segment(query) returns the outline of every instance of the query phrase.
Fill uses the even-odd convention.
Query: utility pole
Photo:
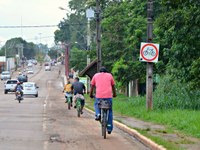
[[[65,74],[68,79],[69,75],[69,44],[68,42],[65,46],[64,44],[65,50]]]
[[[146,104],[147,110],[152,110],[153,108],[153,63],[149,62],[147,62],[146,77]],[[153,38],[153,0],[148,0],[147,3],[147,42],[151,43]]]
[[[96,34],[97,50],[96,48],[97,52],[97,71],[98,73],[102,64],[101,51],[101,31],[100,31],[101,29],[100,24],[100,19],[101,21],[100,16],[100,0],[96,0],[96,32],[97,36]]]

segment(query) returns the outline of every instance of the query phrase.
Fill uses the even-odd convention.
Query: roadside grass
[[[167,127],[167,131],[163,131],[169,133],[174,133],[174,131],[179,132],[177,133],[183,134],[191,136],[198,138],[200,138],[200,111],[180,109],[156,109],[151,111],[147,111],[146,106],[146,97],[133,97],[129,98],[123,95],[118,95],[117,97],[113,99],[113,106],[114,114],[119,114],[125,116],[134,117],[142,120],[159,124],[164,125]],[[147,131],[139,129],[136,129],[137,131],[151,139],[159,144],[160,144],[169,149],[178,150],[180,149],[178,147],[177,149],[177,144],[181,144],[181,142],[186,143],[190,143],[190,141],[180,141],[180,143],[175,143],[169,142],[159,137],[157,137],[150,135]],[[89,98],[87,94],[86,97],[86,103],[88,108],[94,110],[94,100]]]

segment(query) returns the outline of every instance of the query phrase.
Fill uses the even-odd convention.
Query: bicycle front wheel
[[[106,138],[106,134],[107,120],[107,111],[105,110],[103,110],[102,123],[102,135],[104,138],[105,140]]]

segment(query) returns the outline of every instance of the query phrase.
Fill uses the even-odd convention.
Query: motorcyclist
[[[22,87],[21,82],[17,82],[17,84],[15,88],[15,93],[17,98],[17,93],[16,93],[18,90],[23,98],[23,85]]]

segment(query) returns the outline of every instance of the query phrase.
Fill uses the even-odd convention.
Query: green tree
[[[9,40],[8,40],[2,48],[1,50],[2,55],[5,55],[5,51],[6,49],[6,53],[7,57],[14,57],[18,54],[23,55],[21,54],[25,55],[23,56],[29,59],[30,58],[34,58],[36,54],[37,46],[33,43],[32,42],[30,43],[27,42],[21,38],[13,38]],[[23,48],[23,52],[22,51]]]
[[[199,71],[197,71],[199,63],[200,52],[199,50],[200,44],[199,40],[200,30],[199,26],[200,22],[200,5],[197,0],[185,1],[181,1],[181,3],[178,1],[168,1],[167,7],[168,11],[159,15],[155,22],[156,27],[155,31],[156,39],[161,45],[161,52],[162,54],[160,58],[166,66],[166,72],[170,74],[172,78],[176,79],[180,79],[182,82],[187,83],[193,88],[198,88],[197,83],[199,86],[200,82],[198,79],[199,77]],[[166,6],[161,6],[164,7]]]

